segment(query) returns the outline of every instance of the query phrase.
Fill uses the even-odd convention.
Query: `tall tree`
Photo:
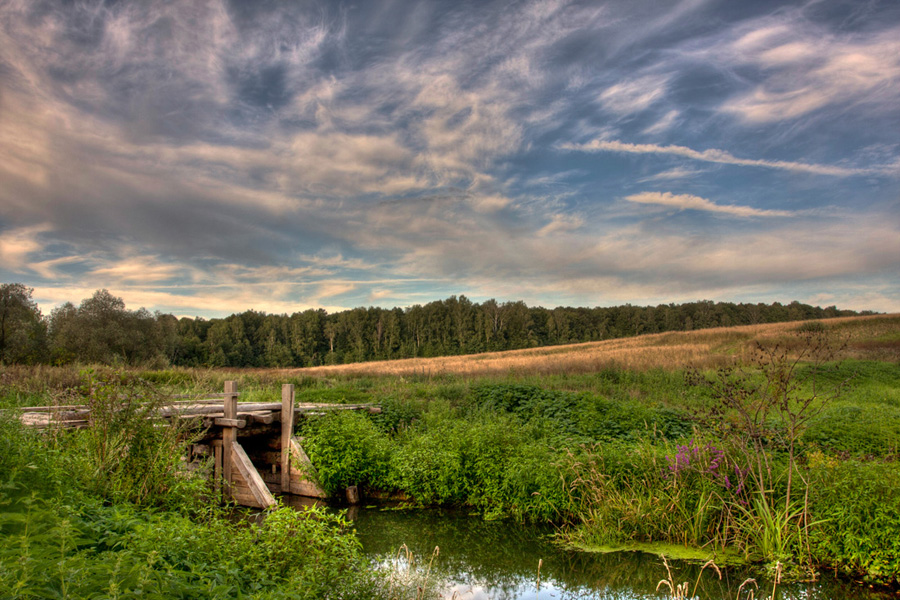
[[[40,362],[46,356],[46,327],[37,304],[32,298],[33,289],[27,287],[20,283],[0,284],[0,363]]]

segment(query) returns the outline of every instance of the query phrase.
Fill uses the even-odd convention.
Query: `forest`
[[[0,283],[0,364],[68,364],[73,362],[156,367],[303,367],[406,358],[460,355],[604,340],[653,333],[872,314],[828,307],[822,308],[797,302],[764,304],[703,301],[653,306],[575,307],[529,307],[522,301],[499,302],[491,299],[478,304],[461,295],[405,308],[360,307],[330,314],[323,309],[310,309],[287,315],[248,310],[222,318],[182,317],[141,309],[128,310],[123,299],[102,288],[77,305],[68,302],[43,315],[33,297],[33,290],[20,283]]]

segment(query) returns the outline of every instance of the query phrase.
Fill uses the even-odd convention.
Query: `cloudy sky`
[[[29,284],[45,312],[63,301],[78,302],[102,287],[125,299],[129,307],[208,317],[252,309],[282,314],[313,307],[406,306],[464,293],[471,299],[525,300],[530,306],[644,304],[700,300],[804,302],[848,308],[900,312],[900,2],[885,1],[737,2],[723,0],[507,1],[88,1],[0,0],[0,281]]]

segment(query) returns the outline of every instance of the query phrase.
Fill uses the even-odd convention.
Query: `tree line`
[[[68,301],[44,317],[32,296],[33,290],[20,283],[0,284],[0,363],[40,364],[93,363],[154,366],[221,367],[303,367],[366,361],[468,354],[584,342],[662,332],[870,314],[838,309],[834,306],[823,308],[797,302],[762,304],[703,301],[653,306],[531,308],[521,301],[499,302],[493,299],[478,304],[461,295],[407,308],[360,307],[330,314],[321,308],[287,314],[271,314],[250,310],[217,319],[191,318],[140,309],[128,311],[123,300],[103,288],[77,306]]]

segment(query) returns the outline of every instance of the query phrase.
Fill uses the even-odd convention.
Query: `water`
[[[588,553],[563,549],[550,540],[553,529],[503,522],[486,522],[478,517],[452,511],[406,511],[352,508],[348,515],[354,522],[365,552],[375,564],[396,564],[401,570],[406,568],[406,552],[400,550],[404,544],[411,552],[419,569],[426,571],[436,545],[440,550],[433,563],[429,581],[436,582],[443,597],[476,600],[546,600],[583,598],[633,600],[665,597],[663,590],[656,592],[658,581],[667,578],[666,568],[658,556],[636,552],[621,552],[606,554]],[[779,585],[777,597],[810,600],[871,600],[897,597],[887,592],[878,593],[853,583],[841,582],[825,575],[819,583],[811,584]],[[768,597],[773,585],[749,567],[723,569],[721,581],[710,568],[700,576],[696,595],[703,600],[735,600],[740,584],[750,577],[757,577],[760,587],[755,597]],[[693,591],[701,566],[672,560],[670,564],[675,583],[689,582],[689,591]],[[536,586],[540,560],[540,589]]]

